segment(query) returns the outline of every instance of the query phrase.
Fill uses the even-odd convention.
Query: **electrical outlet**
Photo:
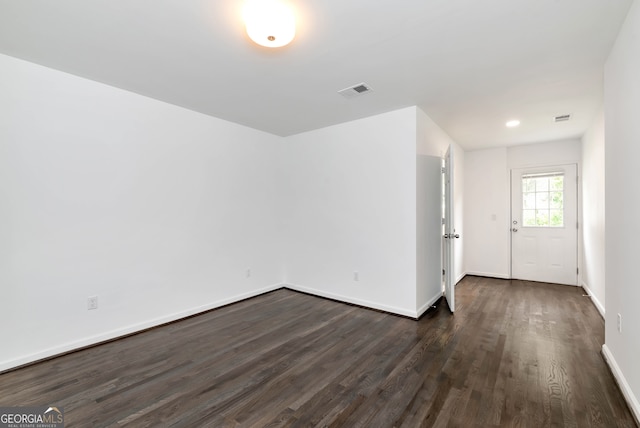
[[[359,273],[358,271],[354,271],[353,274],[353,280],[355,281],[359,281]]]
[[[246,278],[250,278],[251,276],[251,270],[249,267],[246,271]]]
[[[92,296],[87,298],[87,309],[89,310],[93,310],[98,309],[98,296]]]
[[[617,315],[617,328],[619,333],[623,332],[622,331],[622,316],[619,312]]]

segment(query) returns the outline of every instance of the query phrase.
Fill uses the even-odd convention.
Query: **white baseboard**
[[[434,303],[442,297],[442,293],[438,293],[430,299],[421,307],[417,309],[417,318],[421,317]]]
[[[413,318],[418,318],[417,311],[400,308],[386,305],[375,302],[349,297],[342,295],[328,292],[295,284],[287,283],[289,284],[284,284],[284,287],[292,290],[327,298],[340,301],[387,312]]]
[[[468,271],[467,270],[466,275],[475,276],[486,277],[502,279],[511,279],[509,275],[507,274],[503,274],[487,272]]]
[[[606,362],[611,370],[617,382],[638,425],[640,426],[640,404],[638,400],[635,396],[610,350],[605,343],[602,347],[602,353]]]
[[[600,314],[603,319],[605,319],[605,308],[602,304],[593,293],[584,281],[581,281],[582,287],[588,295],[589,295],[592,302]]]
[[[467,274],[466,272],[463,272],[461,275],[456,278],[455,284],[457,285]]]
[[[76,340],[14,359],[0,362],[0,372],[15,368],[24,365],[73,351],[128,335],[204,312],[262,294],[282,288],[284,284],[275,284],[263,288],[231,297],[183,311],[150,320],[123,328],[113,330],[96,335]]]

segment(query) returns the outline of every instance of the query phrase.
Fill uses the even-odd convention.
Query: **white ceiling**
[[[279,135],[285,136],[417,104],[455,140],[468,150],[581,136],[602,102],[602,75],[604,63],[632,0],[291,0],[298,18],[297,36],[291,45],[274,51],[252,44],[245,34],[241,18],[242,0],[0,0],[0,52]],[[374,92],[347,100],[336,91],[365,81]],[[573,113],[571,122],[556,124],[551,120],[554,115]],[[503,124],[510,118],[520,118],[522,126],[508,130]]]

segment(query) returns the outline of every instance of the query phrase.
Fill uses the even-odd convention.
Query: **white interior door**
[[[512,200],[511,213],[512,265],[512,278],[543,282],[573,285],[577,285],[577,166],[573,164],[541,168],[512,169],[511,178]]]
[[[444,287],[444,295],[452,314],[455,310],[455,275],[454,252],[455,239],[459,237],[456,233],[454,228],[453,191],[453,151],[450,146],[444,158],[443,179],[444,186],[443,193],[443,261],[444,273],[443,277]]]

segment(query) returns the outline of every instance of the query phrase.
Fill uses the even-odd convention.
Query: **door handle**
[[[460,235],[459,234],[456,234],[451,236],[453,238],[457,238],[455,239],[460,238]]]
[[[458,234],[445,234],[442,236],[446,239],[451,239],[458,238],[461,236]]]
[[[514,232],[518,232],[518,229],[517,228],[513,228],[512,231]]]

